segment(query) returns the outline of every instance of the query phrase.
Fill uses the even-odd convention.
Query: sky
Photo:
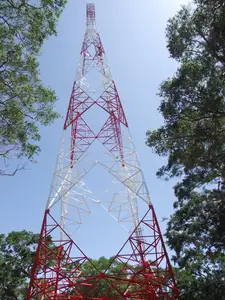
[[[165,29],[168,18],[173,16],[182,4],[186,4],[188,0],[159,0],[155,1],[147,0],[94,0],[96,8],[97,25],[112,74],[117,86],[132,136],[140,161],[155,209],[162,232],[165,232],[166,222],[162,222],[162,218],[168,218],[173,210],[174,193],[172,188],[176,181],[166,182],[157,178],[155,174],[158,168],[166,162],[166,158],[157,157],[145,144],[146,138],[145,131],[155,129],[163,124],[163,120],[157,109],[160,103],[160,98],[156,95],[159,86],[162,81],[173,75],[177,66],[176,62],[170,58],[166,48]],[[42,138],[40,144],[42,151],[37,158],[37,163],[28,165],[27,170],[21,171],[14,177],[2,177],[0,183],[1,193],[0,232],[4,233],[26,229],[35,232],[39,232],[45,208],[56,160],[59,149],[63,123],[63,117],[49,127],[41,128]],[[40,58],[40,75],[44,84],[55,90],[58,97],[56,109],[61,115],[65,116],[72,87],[75,77],[77,64],[85,30],[85,6],[87,2],[82,0],[69,0],[67,5],[57,25],[59,35],[49,38],[44,44]],[[113,224],[108,220],[111,216],[102,215],[100,211],[92,217],[84,226],[78,236],[79,243],[87,250],[89,255],[96,258],[101,255],[110,256],[122,245],[124,236],[113,229]]]

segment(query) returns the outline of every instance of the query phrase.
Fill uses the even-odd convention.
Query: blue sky
[[[158,157],[145,145],[145,131],[156,128],[162,124],[163,120],[157,110],[160,100],[156,95],[160,82],[173,74],[176,69],[176,63],[170,58],[166,48],[165,29],[167,19],[175,14],[181,4],[185,4],[188,0],[160,0],[156,1],[146,0],[97,0],[92,2],[96,4],[97,25],[114,79],[124,108],[135,145],[162,231],[164,232],[166,224],[161,222],[162,217],[168,217],[172,212],[172,205],[174,198],[172,187],[175,182],[168,183],[156,178],[155,174],[157,170],[166,160]],[[1,193],[0,232],[5,233],[15,230],[27,229],[35,232],[39,232],[52,178],[57,153],[59,149],[63,123],[63,119],[60,119],[50,127],[41,129],[42,139],[40,144],[42,151],[37,159],[39,163],[28,166],[28,170],[19,172],[15,177],[1,177]],[[65,10],[58,24],[58,37],[51,37],[44,45],[40,59],[40,71],[43,82],[55,90],[59,99],[56,106],[57,111],[63,116],[66,112],[73,82],[75,78],[77,64],[79,60],[79,54],[85,30],[85,7],[86,1],[80,0],[69,0]],[[121,246],[123,234],[115,238],[115,232],[110,228],[111,220],[106,226],[102,226],[106,219],[99,214],[94,216],[84,227],[79,237],[82,245],[90,249],[90,245],[97,244],[91,252],[92,257],[113,255],[115,250]],[[101,241],[102,236],[109,236],[109,242],[104,246],[98,246]],[[93,233],[90,228],[93,221],[95,225]]]

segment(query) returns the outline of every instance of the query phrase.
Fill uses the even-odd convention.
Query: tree
[[[40,150],[37,142],[40,140],[39,125],[49,125],[59,116],[54,110],[54,104],[56,100],[55,92],[52,89],[44,87],[39,77],[38,62],[37,58],[40,53],[41,46],[48,37],[56,33],[56,23],[67,1],[66,0],[2,0],[0,4],[0,175],[13,175],[25,164],[21,162],[15,165],[13,158],[17,161],[23,159],[33,161],[35,156]]]
[[[30,232],[24,231],[19,232],[12,232],[7,235],[1,234],[0,237],[0,299],[9,300],[14,300],[12,299],[20,300],[24,300],[26,295],[27,284],[27,280],[29,277],[34,258],[35,252],[39,238],[39,234],[34,234]]]
[[[169,20],[166,31],[167,44],[171,57],[179,61],[179,66],[175,75],[161,84],[159,94],[162,99],[159,109],[164,118],[164,124],[159,129],[147,132],[147,143],[159,156],[168,156],[167,164],[158,169],[157,175],[166,179],[180,178],[174,189],[177,199],[174,204],[175,211],[169,221],[166,234],[169,246],[175,251],[174,260],[178,265],[179,283],[182,291],[183,299],[225,299],[223,291],[225,272],[225,160],[225,97],[225,2],[221,0],[195,0],[192,6],[183,6],[177,14]]]

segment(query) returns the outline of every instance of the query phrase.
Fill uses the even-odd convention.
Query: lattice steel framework
[[[40,300],[53,299],[150,299],[154,300],[163,299],[180,299],[169,260],[154,210],[134,146],[131,139],[126,118],[115,83],[106,62],[105,52],[99,35],[96,29],[95,12],[94,4],[87,4],[86,15],[86,31],[81,51],[81,56],[65,120],[61,147],[58,157],[42,226],[40,238],[33,267],[27,296],[27,300],[34,299]],[[129,234],[128,239],[116,256],[113,263],[118,262],[123,266],[117,274],[110,274],[108,267],[103,274],[98,271],[89,259],[74,241],[75,232],[81,226],[85,219],[91,213],[90,202],[99,203]],[[115,188],[108,199],[101,200],[94,198],[85,181],[87,174],[98,166],[112,177]],[[106,117],[101,127],[97,130],[88,125],[88,114],[94,107],[104,111]],[[105,150],[104,154],[96,161],[94,152],[90,152],[98,141]],[[88,276],[82,273],[82,266],[87,261],[92,265],[96,275]],[[139,220],[138,205],[141,201],[146,203],[147,214]],[[99,75],[99,84],[91,84],[92,80],[96,81],[96,76],[90,77],[94,69]],[[60,220],[53,216],[52,210],[60,206]],[[107,294],[102,295],[100,286],[103,282],[108,288]]]

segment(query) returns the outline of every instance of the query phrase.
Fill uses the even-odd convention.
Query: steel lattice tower
[[[86,31],[82,47],[81,54],[65,120],[61,148],[57,158],[56,166],[41,230],[40,237],[32,270],[27,296],[27,300],[34,299],[38,300],[89,299],[149,299],[154,300],[179,299],[179,295],[172,270],[155,213],[133,143],[131,139],[126,118],[115,83],[106,62],[105,53],[100,37],[96,29],[95,10],[94,4],[87,4],[86,13]],[[91,212],[89,205],[90,201],[98,202],[104,208],[129,232],[129,237],[112,262],[122,262],[122,267],[117,273],[109,274],[108,269],[101,274],[75,242],[75,232],[82,224],[84,220]],[[87,174],[98,165],[112,177],[114,188],[109,200],[101,201],[94,199],[85,181]],[[94,107],[105,112],[106,118],[101,127],[97,132],[88,124],[88,114]],[[99,141],[105,153],[96,161],[95,153],[91,151]],[[94,271],[92,276],[88,276],[82,273],[82,265],[87,262],[91,264]],[[95,76],[90,77],[94,69],[100,75],[98,89],[93,90],[91,80],[97,80]],[[138,202],[144,202],[146,206],[146,213],[142,219],[138,214]],[[101,294],[100,287],[103,282],[108,288],[106,294]],[[96,179],[96,184],[102,185]]]

